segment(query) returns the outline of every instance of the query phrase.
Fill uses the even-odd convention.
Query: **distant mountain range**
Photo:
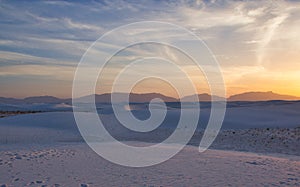
[[[275,93],[274,93],[271,91],[267,92],[249,92],[233,95],[228,98],[228,101],[260,101],[277,100],[300,100],[300,97],[293,96],[289,95],[283,95]]]
[[[211,101],[212,97],[214,98],[214,101],[224,100],[224,98],[217,96],[212,96],[206,93],[202,93],[204,94],[199,94],[195,96],[198,97],[199,102],[200,101],[206,102],[207,101]],[[191,95],[189,96],[183,97],[182,100],[183,101],[187,102],[194,101],[195,95]]]
[[[283,95],[275,93],[270,91],[268,92],[247,92],[230,96],[226,101],[258,101],[279,100],[300,100],[300,97],[293,96],[289,95]],[[72,98],[63,99],[51,96],[36,96],[34,97],[29,97],[22,99],[0,97],[0,103],[7,104],[24,104],[45,103],[53,104],[64,103],[72,103]],[[158,93],[145,93],[143,94],[131,93],[129,98],[130,102],[134,102],[139,103],[144,102],[148,102],[155,98],[159,98],[166,102],[178,102],[179,100],[175,98],[171,97]],[[95,103],[109,103],[111,96],[110,92],[105,94],[95,95]],[[126,101],[127,94],[123,93],[112,93],[114,98],[115,98],[114,102],[122,102]],[[206,93],[202,94],[197,94],[199,101],[211,101],[211,95]],[[182,98],[182,101],[193,101],[193,97],[196,95],[187,96]],[[83,100],[94,96],[90,95],[79,98],[79,100]],[[218,96],[213,96],[216,101],[224,99]]]
[[[10,98],[0,97],[0,103],[9,104],[25,104],[42,103],[49,103],[53,104],[57,103],[61,103],[65,102],[71,99],[62,99],[51,96],[35,96],[33,97],[29,97],[22,99]]]
[[[130,93],[129,101],[132,102],[140,103],[143,102],[149,102],[153,99],[155,98],[159,98],[166,102],[178,102],[178,99],[171,97],[166,96],[158,93],[146,93],[144,94]],[[123,93],[115,93],[109,94],[111,93],[107,93],[103,94],[99,94],[101,95],[96,94],[95,97],[95,102],[98,103],[109,103],[111,100],[112,95],[114,98],[114,102],[126,102],[127,98],[127,94]],[[90,96],[86,96],[79,98],[79,101],[83,101],[86,99],[90,99],[88,98],[93,97],[93,95],[88,95]]]

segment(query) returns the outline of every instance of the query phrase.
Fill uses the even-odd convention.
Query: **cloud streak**
[[[0,67],[1,77],[9,76],[15,79],[2,80],[6,85],[8,80],[12,86],[21,83],[23,74],[34,77],[40,72],[39,77],[44,73],[48,78],[47,69],[51,72],[57,71],[61,73],[60,78],[66,77],[71,86],[70,76],[87,48],[97,39],[106,32],[116,27],[126,24],[139,21],[163,21],[173,23],[189,29],[202,38],[214,53],[225,73],[225,80],[230,83],[228,87],[236,88],[243,84],[249,84],[247,77],[263,77],[263,74],[274,75],[279,72],[286,74],[286,82],[295,82],[295,76],[288,76],[288,74],[293,75],[300,69],[299,61],[300,57],[300,20],[300,3],[293,1],[266,1],[206,0],[192,1],[188,0],[176,1],[157,1],[153,0],[136,2],[122,0],[114,1],[104,0],[100,1],[75,2],[67,1],[25,1],[21,2],[7,1],[1,1],[0,10]],[[130,55],[148,55],[147,49],[137,48],[132,51],[128,50],[129,55],[116,58],[117,63],[122,63],[122,59],[130,59]],[[167,48],[163,49],[159,48],[158,54],[174,58],[174,54]],[[148,30],[138,29],[133,33],[142,39]],[[170,41],[180,40],[181,36],[169,32]],[[117,48],[113,43],[107,43],[105,52]],[[300,87],[298,92],[295,87],[294,91],[300,94]],[[270,76],[264,76],[271,81]],[[162,37],[158,32],[157,37]],[[121,40],[117,36],[115,40]],[[52,79],[57,75],[53,74]]]

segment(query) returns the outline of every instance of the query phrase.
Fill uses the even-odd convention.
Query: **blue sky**
[[[173,23],[189,29],[203,39],[215,55],[221,66],[229,95],[245,91],[257,90],[264,91],[272,90],[276,92],[300,95],[300,85],[299,81],[300,69],[300,4],[296,1],[235,1],[231,0],[181,1],[160,1],[154,0],[142,1],[12,1],[1,1],[0,8],[0,96],[13,97],[24,97],[34,95],[52,95],[60,97],[71,97],[72,82],[75,69],[82,56],[89,46],[103,34],[119,26],[139,21],[161,21]],[[198,92],[205,92],[208,90],[202,89]]]

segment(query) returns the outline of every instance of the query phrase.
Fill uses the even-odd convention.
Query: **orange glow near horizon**
[[[296,71],[276,72],[277,71],[256,72],[249,74],[243,74],[239,71],[232,69],[223,72],[226,89],[227,97],[240,93],[256,91],[263,92],[272,91],[275,93],[286,95],[300,96],[300,72]],[[46,88],[44,82],[34,82],[26,81],[24,82],[20,81],[12,87],[9,85],[2,84],[1,97],[9,97],[22,98],[31,96],[48,95],[54,96],[62,98],[67,98],[71,97],[73,71],[76,69],[74,68],[67,71],[66,70],[54,71],[50,74],[66,79],[67,80],[53,80]],[[161,81],[157,81],[143,80],[133,88],[132,92],[137,93],[150,93],[154,92],[177,98],[178,98],[178,95],[174,89],[169,85]],[[191,78],[199,94],[206,93],[210,94],[210,90],[205,78],[202,74],[198,72],[191,75]],[[97,94],[107,93],[111,91],[104,87],[97,87]],[[55,74],[59,72],[59,76]]]

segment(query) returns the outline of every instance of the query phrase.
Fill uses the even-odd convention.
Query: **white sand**
[[[111,163],[98,156],[83,143],[71,143],[43,146],[39,145],[25,146],[16,145],[5,148],[2,145],[0,153],[1,157],[0,166],[0,181],[8,186],[40,186],[44,185],[51,186],[78,186],[85,183],[89,186],[300,186],[300,157],[296,156],[268,156],[251,153],[236,152],[232,151],[210,150],[200,154],[195,146],[188,146],[176,156],[166,162],[158,165],[145,168],[134,168],[122,167]]]
[[[190,142],[191,146],[187,146],[176,156],[161,164],[145,168],[131,168],[119,166],[106,161],[91,150],[82,140],[70,112],[57,112],[29,114],[0,118],[0,186],[137,186],[300,186],[300,129],[297,124],[298,116],[292,106],[283,107],[281,112],[269,106],[270,110],[266,111],[266,118],[262,119],[264,110],[256,106],[252,108],[246,108],[244,114],[240,109],[234,108],[229,110],[231,117],[227,124],[228,129],[224,129],[218,136],[211,149],[202,154],[197,151],[202,132],[197,132]],[[144,140],[133,144],[149,145],[146,142],[156,142],[168,134],[167,130],[162,129],[147,136],[132,135],[125,129],[117,128],[112,131],[123,141],[133,141]],[[264,126],[264,122],[269,121],[275,111],[280,114],[278,118],[284,118],[276,123],[271,121]],[[236,127],[237,122],[247,121],[245,128]],[[248,129],[251,123],[258,123],[260,128],[254,128]],[[116,123],[108,113],[105,117],[112,124]],[[176,111],[172,111],[171,116],[176,115]],[[283,120],[289,128],[284,128]],[[253,119],[253,115],[262,116]],[[250,109],[253,113],[249,114]]]

